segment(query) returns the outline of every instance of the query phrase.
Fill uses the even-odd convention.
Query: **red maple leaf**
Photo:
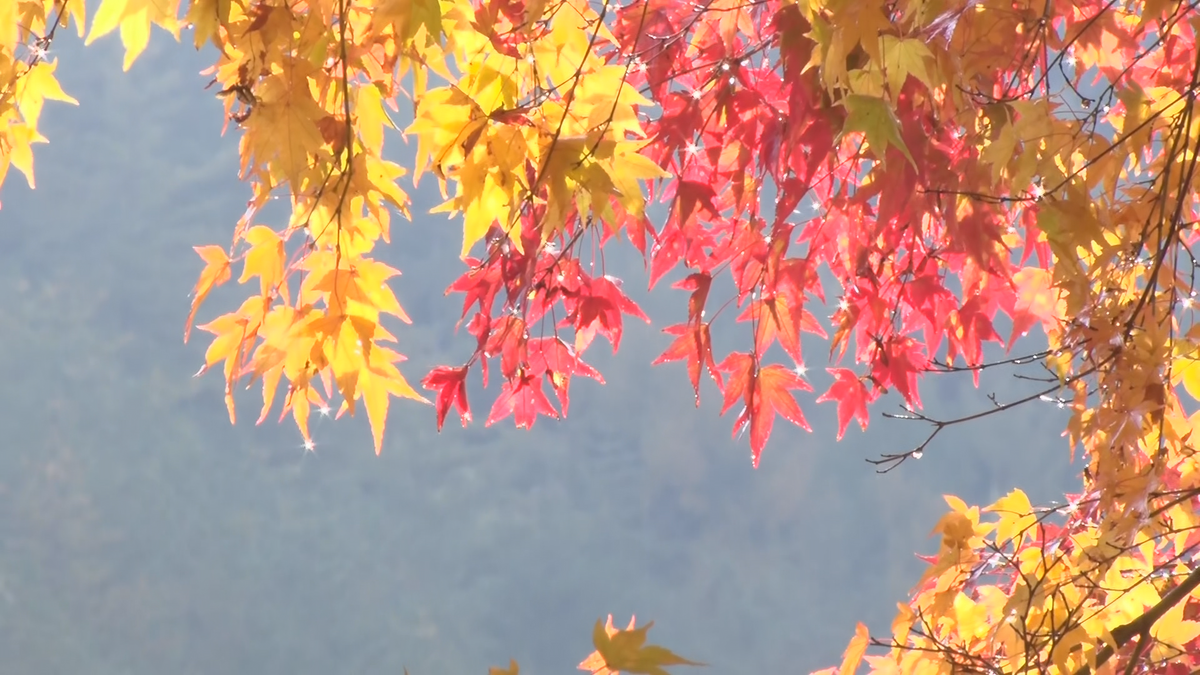
[[[488,313],[501,286],[501,270],[499,266],[492,264],[481,268],[481,262],[473,258],[468,258],[464,261],[468,266],[468,271],[455,280],[444,292],[448,295],[452,293],[461,293],[465,295],[462,315],[465,317],[472,304],[477,303],[481,312]]]
[[[557,337],[533,339],[527,344],[529,359],[529,375],[543,375],[551,384],[560,402],[563,417],[567,417],[569,405],[569,388],[570,378],[576,374],[588,377],[604,385],[604,379],[593,367],[583,361],[571,347]]]
[[[465,379],[469,367],[454,368],[443,366],[436,367],[423,379],[422,384],[424,388],[438,391],[435,406],[437,417],[437,428],[439,433],[443,426],[445,418],[452,404],[459,411],[462,426],[466,427],[472,419],[467,398]]]
[[[760,354],[764,353],[776,339],[786,353],[797,363],[802,363],[800,334],[801,330],[821,334],[825,333],[814,317],[802,307],[795,308],[791,301],[781,296],[772,296],[756,301],[749,305],[738,318],[739,322],[755,320],[757,324],[755,343],[755,351]]]
[[[540,376],[523,373],[518,377],[505,382],[500,393],[491,410],[485,426],[489,426],[513,414],[517,428],[531,429],[539,413],[556,419],[560,416],[544,393]]]
[[[750,431],[750,439],[753,467],[758,467],[762,451],[771,432],[776,413],[806,431],[811,429],[790,390],[795,389],[811,391],[811,387],[794,371],[778,364],[759,367],[756,357],[750,354],[734,352],[730,354],[717,368],[722,371],[731,373],[730,379],[725,388],[722,415],[729,410],[739,397],[744,401],[744,408],[735,422],[733,434],[735,438],[748,424]]]
[[[524,365],[527,360],[526,346],[527,342],[526,324],[520,317],[512,316],[505,316],[497,320],[490,325],[491,331],[483,349],[485,355],[489,357],[499,354],[501,358],[501,372],[504,378],[511,379],[517,375],[518,369]]]
[[[663,332],[679,336],[651,365],[657,365],[673,361],[686,359],[689,378],[694,388],[696,405],[699,406],[699,383],[702,363],[706,366],[709,373],[718,387],[722,387],[722,380],[712,354],[710,330],[707,322],[698,324],[678,324],[665,328]]]
[[[672,227],[661,232],[652,248],[653,254],[650,269],[649,287],[653,288],[661,278],[675,266],[683,256],[686,248],[686,238],[679,227]]]
[[[862,378],[848,368],[831,368],[827,371],[836,379],[827,392],[817,399],[817,403],[832,401],[837,403],[838,428],[837,441],[841,440],[852,419],[857,419],[862,430],[866,431],[869,421],[868,405],[878,396],[867,387]]]
[[[586,350],[598,332],[612,343],[614,354],[619,348],[623,327],[622,314],[629,314],[650,323],[649,319],[636,304],[623,293],[617,283],[609,277],[605,276],[589,280],[581,290],[579,299],[566,302],[569,314],[563,325],[573,325],[576,332],[575,349],[580,353]]]
[[[919,376],[925,373],[928,368],[929,360],[922,345],[909,337],[894,337],[880,344],[880,352],[873,361],[872,375],[878,385],[884,388],[894,386],[904,398],[906,403],[917,408],[922,407],[917,385]]]
[[[949,334],[947,359],[952,363],[956,355],[961,355],[968,366],[976,366],[982,362],[982,343],[986,341],[1003,342],[994,329],[980,296],[976,295],[970,298],[957,310],[951,314],[953,331]],[[973,371],[975,386],[979,383],[979,368]]]
[[[674,284],[673,288],[692,291],[688,301],[688,321],[691,325],[700,323],[704,317],[704,309],[712,281],[711,275],[707,273],[694,273]]]
[[[903,291],[906,301],[915,311],[915,315],[925,320],[921,329],[931,352],[937,351],[945,331],[946,318],[957,303],[955,296],[943,286],[944,282],[935,272],[925,274],[918,274],[905,283]]]

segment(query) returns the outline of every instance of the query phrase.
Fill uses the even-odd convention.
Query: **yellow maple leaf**
[[[32,143],[45,143],[46,139],[27,124],[12,124],[0,138],[0,182],[1,184],[10,164],[24,174],[30,188],[34,189],[36,185],[34,174],[34,159],[32,149]]]
[[[603,167],[609,178],[617,199],[627,213],[639,218],[644,214],[645,202],[641,181],[666,178],[671,175],[656,163],[638,152],[644,143],[624,141],[613,144],[610,156],[606,157],[597,149],[598,164]],[[585,183],[584,187],[591,190],[591,186]]]
[[[224,249],[218,246],[211,246],[193,247],[205,262],[205,266],[192,292],[193,300],[190,312],[185,327],[184,341],[187,341],[197,309],[213,288],[227,281],[230,277],[230,261]]]
[[[1019,489],[1015,489],[985,509],[1000,516],[999,521],[996,525],[996,543],[1004,547],[1010,541],[1019,546],[1023,537],[1029,534],[1028,530],[1037,522],[1037,517],[1028,498],[1024,492]]]
[[[18,16],[18,3],[11,1],[0,2],[0,54],[12,54],[18,42],[20,22]]]
[[[882,50],[882,57],[889,87],[893,96],[898,95],[909,75],[913,76],[930,90],[934,90],[934,82],[929,67],[936,64],[936,59],[923,40],[917,39],[901,39],[885,34],[880,39]]]
[[[270,173],[286,180],[296,189],[300,188],[303,176],[311,170],[310,155],[318,150],[325,142],[316,121],[325,116],[325,112],[314,99],[310,89],[308,75],[316,69],[304,59],[289,58],[261,83],[256,90],[258,101],[244,125],[245,135],[242,141],[243,171],[247,170],[251,159],[267,165]]]
[[[179,9],[179,0],[102,0],[93,19],[92,27],[85,41],[85,45],[89,45],[97,39],[119,28],[122,41],[126,50],[123,67],[127,72],[136,58],[142,54],[148,45],[151,25],[155,24],[169,31],[175,39],[179,39],[180,24],[177,17]]]
[[[1193,399],[1200,400],[1200,355],[1189,350],[1189,353],[1177,357],[1174,361],[1173,370],[1177,379],[1182,382],[1187,392]]]
[[[354,416],[356,400],[362,398],[367,409],[368,421],[373,433],[376,455],[381,453],[387,412],[391,395],[407,398],[426,403],[430,402],[414,390],[394,364],[405,359],[403,356],[378,344],[379,340],[392,338],[378,324],[363,317],[336,313],[312,324],[311,329],[332,338],[323,341],[323,348],[339,392],[343,400],[337,416],[347,412]]]
[[[249,229],[243,237],[252,247],[246,255],[241,276],[237,283],[244,283],[256,275],[260,278],[261,295],[265,297],[274,289],[278,287],[283,298],[287,301],[287,286],[281,283],[284,277],[285,257],[283,240],[269,227],[258,225]]]
[[[220,48],[218,40],[218,27],[228,26],[231,7],[231,0],[192,0],[187,15],[187,21],[192,24],[194,32],[194,44],[197,49],[201,48],[206,42],[212,41],[213,45]]]
[[[78,101],[64,92],[54,74],[58,61],[39,61],[20,77],[15,101],[25,123],[36,130],[44,102],[48,99],[78,105]]]
[[[432,403],[413,389],[394,364],[405,359],[402,355],[384,347],[377,345],[371,349],[366,369],[360,374],[359,385],[367,411],[369,425],[372,430],[376,456],[381,453],[388,409],[391,395],[407,398],[428,404]]]
[[[1188,604],[1187,600],[1174,604],[1154,625],[1150,631],[1156,642],[1160,642],[1164,646],[1170,647],[1166,653],[1176,652],[1200,636],[1200,622],[1183,618]]]
[[[376,155],[382,152],[385,127],[396,128],[383,107],[383,98],[379,90],[375,85],[359,87],[354,108],[356,119],[355,127],[363,144],[366,149]]]

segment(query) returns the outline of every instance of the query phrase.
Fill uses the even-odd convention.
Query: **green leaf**
[[[886,101],[879,97],[856,94],[845,96],[842,103],[847,111],[847,117],[839,139],[847,133],[860,132],[864,134],[871,149],[882,163],[889,144],[901,151],[915,169],[916,163],[901,138],[898,120]]]

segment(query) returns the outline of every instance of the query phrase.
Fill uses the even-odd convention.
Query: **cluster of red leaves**
[[[472,362],[457,368],[443,366],[434,369],[423,381],[425,387],[438,392],[435,404],[439,431],[451,405],[456,407],[465,426],[470,420],[465,381],[472,363],[479,362],[484,386],[488,385],[489,359],[498,357],[504,382],[486,423],[490,425],[511,415],[519,428],[531,428],[539,414],[557,418],[559,413],[545,393],[547,383],[557,396],[564,417],[569,409],[569,384],[573,375],[581,375],[604,383],[600,374],[578,356],[600,335],[607,339],[616,351],[620,344],[625,314],[650,322],[638,306],[621,291],[619,281],[605,276],[594,277],[583,270],[577,259],[538,249],[536,237],[525,242],[525,253],[516,251],[502,237],[492,237],[489,261],[467,260],[472,269],[452,285],[448,291],[465,294],[463,317],[476,310],[466,330],[478,340]],[[561,303],[564,315],[555,325],[574,329],[573,345],[556,335],[531,338],[529,326],[538,324]]]
[[[655,363],[684,361],[698,404],[702,369],[723,392],[723,412],[742,402],[733,434],[748,428],[756,467],[776,414],[808,428],[792,390],[808,390],[801,335],[806,332],[831,340],[830,357],[841,362],[853,340],[853,366],[832,367],[833,385],[817,399],[837,403],[840,438],[853,419],[866,428],[870,403],[892,389],[919,408],[918,380],[944,342],[948,359],[980,364],[984,342],[1006,343],[992,323],[1001,309],[1014,321],[1014,339],[1045,314],[1036,314],[1018,283],[1012,249],[1021,241],[1008,226],[1015,214],[992,208],[957,209],[953,200],[928,186],[958,185],[980,173],[979,148],[965,141],[955,125],[943,122],[926,86],[913,76],[891,98],[896,111],[891,142],[880,142],[880,111],[832,104],[813,61],[811,27],[796,5],[775,0],[751,4],[716,2],[704,8],[662,0],[639,0],[614,9],[611,28],[619,46],[606,54],[610,62],[628,65],[628,84],[649,97],[658,108],[645,125],[649,141],[642,152],[673,176],[654,185],[651,197],[665,207],[663,223],[617,210],[618,222],[599,225],[601,246],[623,231],[646,259],[651,287],[681,266],[688,274],[674,286],[689,293],[686,321],[664,329],[675,339]],[[475,308],[469,327],[479,345],[466,367],[434,369],[424,386],[436,391],[439,428],[451,404],[468,420],[464,379],[473,363],[498,357],[505,382],[488,423],[513,413],[518,426],[531,426],[538,414],[558,416],[542,388],[549,383],[566,410],[570,375],[600,376],[578,358],[599,332],[618,348],[624,314],[646,318],[614,280],[585,273],[573,247],[591,223],[576,216],[553,247],[540,247],[539,209],[531,206],[522,221],[523,253],[496,228],[486,257],[466,261],[472,268],[448,289],[465,295],[464,317]],[[715,361],[710,327],[718,312],[706,312],[716,278],[730,278],[741,321],[751,324],[750,346]],[[574,329],[574,348],[556,338],[530,338],[529,329],[550,314],[556,328]],[[837,296],[830,339],[807,305],[814,300],[824,306],[827,296]],[[777,342],[792,363],[764,364],[768,349]],[[1021,256],[1046,266],[1049,251],[1030,248]],[[830,270],[841,288],[831,293],[817,273]],[[870,150],[845,136],[864,131]],[[957,294],[947,287],[948,277],[962,285]],[[1026,234],[1033,230],[1032,217],[1023,218]]]

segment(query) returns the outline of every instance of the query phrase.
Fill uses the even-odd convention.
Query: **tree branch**
[[[1182,582],[1161,598],[1159,602],[1139,617],[1114,629],[1112,635],[1116,643],[1116,649],[1123,647],[1130,639],[1138,635],[1148,635],[1152,627],[1160,619],[1174,606],[1191,595],[1192,591],[1200,586],[1200,566],[1191,572]],[[1097,669],[1114,656],[1115,652],[1113,645],[1107,645],[1097,653]],[[1075,672],[1075,675],[1091,675],[1092,669],[1085,665]]]

